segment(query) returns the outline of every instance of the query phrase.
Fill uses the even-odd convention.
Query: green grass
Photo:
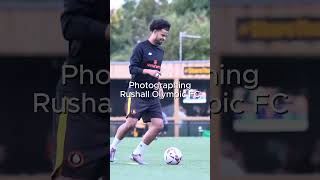
[[[141,140],[141,138],[125,138],[118,147],[116,155],[116,161],[110,164],[111,180],[183,180],[210,180],[210,139],[202,137],[182,137],[176,138],[160,137],[149,146],[145,153],[144,159],[149,164],[143,166],[134,164],[129,158],[129,156],[134,149]],[[163,156],[165,149],[173,146],[181,150],[183,155],[182,162],[178,165],[167,165],[164,163]]]

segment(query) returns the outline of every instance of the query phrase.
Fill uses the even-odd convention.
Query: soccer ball
[[[180,150],[179,149],[174,147],[169,147],[171,148],[166,149],[164,153],[164,160],[166,164],[171,165],[177,165],[181,162],[182,158],[182,154]]]

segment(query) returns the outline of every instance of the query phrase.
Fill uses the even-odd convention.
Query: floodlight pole
[[[179,137],[180,133],[179,129],[181,122],[181,118],[179,112],[179,108],[180,104],[179,97],[175,97],[174,100],[174,135],[175,137]],[[179,61],[182,62],[183,48],[182,49],[183,38],[187,38],[200,39],[201,37],[202,36],[194,35],[189,35],[185,33],[187,32],[179,32]],[[179,94],[179,90],[178,87],[175,87],[174,90],[174,94]],[[179,84],[179,78],[175,77],[177,78],[174,78],[174,84]]]
[[[202,37],[198,35],[189,35],[185,33],[187,32],[179,32],[179,61],[182,61],[183,51],[183,45],[182,47],[183,42],[183,38],[186,38],[199,39]]]

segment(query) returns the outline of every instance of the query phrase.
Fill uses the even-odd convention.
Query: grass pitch
[[[167,179],[178,180],[210,180],[210,139],[202,137],[181,137],[177,138],[171,137],[160,137],[149,146],[145,153],[144,159],[149,165],[138,165],[129,159],[129,156],[141,140],[141,138],[125,138],[118,147],[116,154],[116,161],[110,164],[110,180],[163,180]],[[163,159],[163,153],[167,147],[176,147],[181,150],[183,155],[182,162],[178,165],[166,165]]]

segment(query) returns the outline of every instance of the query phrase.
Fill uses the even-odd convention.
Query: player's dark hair
[[[149,28],[151,32],[155,30],[159,30],[164,29],[168,31],[170,30],[171,24],[167,21],[163,19],[156,19],[152,21],[149,27]]]

